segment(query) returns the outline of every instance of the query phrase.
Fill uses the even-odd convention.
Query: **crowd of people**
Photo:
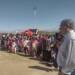
[[[46,35],[40,34],[35,34],[31,36],[29,36],[25,34],[24,35],[20,34],[5,34],[7,35],[3,34],[0,40],[0,46],[1,50],[6,50],[11,53],[15,53],[16,54],[18,52],[22,52],[26,54],[24,55],[29,55],[33,57],[34,58],[39,58],[43,60],[44,61],[51,62],[55,62],[53,63],[57,68],[56,58],[58,51],[58,47],[57,43],[61,43],[60,42],[62,38],[62,36],[58,33],[54,34],[56,35],[50,35],[44,34]]]

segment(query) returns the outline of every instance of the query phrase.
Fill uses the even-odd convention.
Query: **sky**
[[[25,30],[31,28],[36,28],[42,30],[47,30],[51,31],[58,30],[60,24],[63,19],[73,19],[75,22],[75,0],[0,0],[0,31],[12,31]]]

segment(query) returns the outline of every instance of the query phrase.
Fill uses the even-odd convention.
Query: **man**
[[[47,46],[47,42],[46,44],[47,40],[47,39],[46,35],[43,35],[42,42],[42,46],[43,56],[42,60],[43,58],[43,61],[47,61],[47,56],[46,58],[47,54],[47,50],[46,48]]]
[[[64,20],[61,22],[60,29],[62,32],[60,32],[64,34],[64,38],[62,43],[59,48],[59,51],[57,57],[57,62],[60,70],[59,75],[75,75],[75,37],[74,26],[74,22],[72,21],[73,20],[68,19]]]

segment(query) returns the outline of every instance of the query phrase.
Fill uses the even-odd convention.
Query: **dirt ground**
[[[24,56],[23,54],[16,54],[8,53],[5,51],[0,51],[0,75],[57,75],[57,71],[55,70],[53,69],[55,68],[50,67],[43,63],[28,56]]]

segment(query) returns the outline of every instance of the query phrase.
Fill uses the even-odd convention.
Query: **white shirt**
[[[16,47],[16,43],[14,41],[12,44],[13,49],[14,48]]]
[[[25,40],[24,43],[24,47],[27,47],[28,45],[29,40]]]
[[[75,68],[75,34],[74,30],[71,30],[70,32],[65,35],[64,40],[61,46],[60,46],[57,58],[58,67],[59,66],[63,67],[62,68],[62,72],[65,74],[70,74]]]

